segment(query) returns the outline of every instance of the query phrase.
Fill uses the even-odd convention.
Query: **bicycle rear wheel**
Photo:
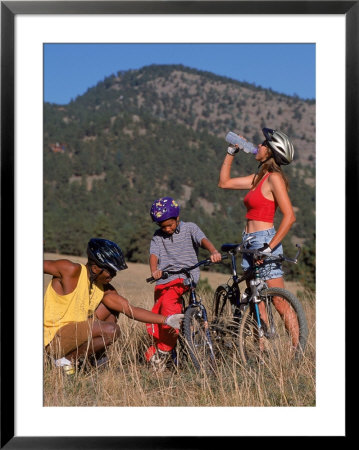
[[[221,285],[217,287],[214,295],[213,306],[213,320],[211,324],[211,329],[214,341],[225,348],[233,348],[234,338],[238,334],[239,328],[239,317],[234,317],[235,309],[235,305],[232,304],[231,299],[236,297],[233,288],[227,285]]]
[[[204,307],[190,306],[185,312],[183,328],[189,355],[194,365],[197,370],[213,371],[215,366],[215,361],[212,342],[209,330],[208,322],[205,317]]]
[[[305,349],[308,336],[308,327],[304,311],[299,301],[293,294],[286,290],[281,288],[269,288],[264,290],[260,294],[261,301],[259,305],[262,329],[259,329],[255,308],[253,304],[244,312],[241,323],[239,333],[239,349],[242,360],[245,365],[250,364],[257,363],[265,358],[276,358],[278,363],[293,360],[300,360]]]

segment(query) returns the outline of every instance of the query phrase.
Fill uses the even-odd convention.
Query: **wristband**
[[[233,147],[229,146],[227,149],[227,153],[233,156],[234,156],[235,153],[239,152],[239,148],[237,147]]]
[[[269,245],[270,244],[265,243],[260,249],[258,249],[260,252],[269,254],[273,251],[272,250]]]

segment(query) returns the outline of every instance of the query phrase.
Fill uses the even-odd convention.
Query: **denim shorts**
[[[242,237],[243,240],[250,236],[254,237],[246,246],[247,249],[257,249],[263,247],[264,243],[269,243],[272,239],[276,232],[274,228],[269,229],[255,232],[251,233],[247,233],[243,230]],[[269,257],[265,259],[265,263],[261,266],[259,271],[260,277],[266,280],[271,279],[283,277],[283,273],[281,263],[277,262],[271,262]],[[248,270],[253,264],[253,256],[249,254],[242,254],[243,257],[241,266],[244,271]],[[281,244],[278,244],[272,251],[272,255],[278,255],[283,254],[283,248]]]

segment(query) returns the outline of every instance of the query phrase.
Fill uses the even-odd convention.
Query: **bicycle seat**
[[[226,252],[230,252],[235,250],[239,245],[240,244],[223,244],[221,247],[221,251]]]

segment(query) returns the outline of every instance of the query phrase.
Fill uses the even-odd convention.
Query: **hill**
[[[66,106],[44,103],[44,235],[46,251],[82,255],[90,236],[108,237],[119,243],[130,262],[147,262],[148,245],[154,229],[148,214],[150,206],[155,198],[166,195],[174,196],[182,206],[182,219],[198,223],[218,248],[222,243],[239,241],[244,222],[243,193],[223,191],[217,188],[218,173],[225,153],[226,144],[223,137],[230,130],[239,132],[256,143],[262,142],[261,127],[266,126],[280,129],[292,136],[296,151],[296,160],[285,169],[290,180],[291,196],[298,220],[285,243],[288,253],[294,253],[293,245],[296,241],[304,244],[304,263],[296,274],[314,284],[315,228],[315,102],[276,93],[270,90],[182,66],[152,66],[111,75]],[[255,171],[258,166],[250,155],[242,154],[235,161],[233,173],[238,175]]]

